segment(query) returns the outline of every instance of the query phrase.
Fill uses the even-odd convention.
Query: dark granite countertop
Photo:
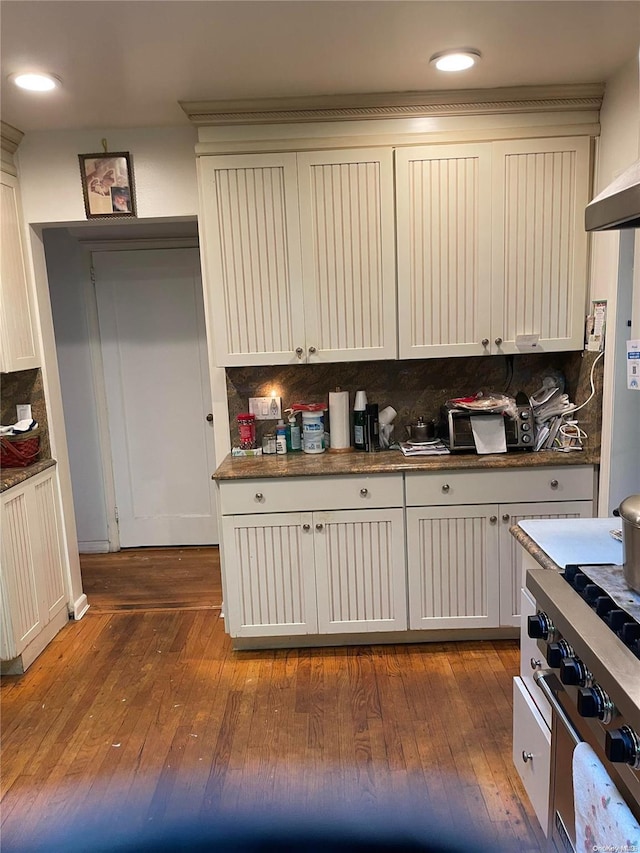
[[[424,457],[404,457],[400,451],[391,450],[372,454],[363,452],[308,454],[302,452],[277,456],[233,457],[229,454],[212,475],[212,479],[219,480],[320,476],[332,475],[396,473],[466,469],[505,469],[568,465],[596,465],[599,461],[597,454],[586,450],[565,453],[556,451],[520,452],[515,451],[504,454],[480,455],[464,453],[454,453],[442,456]]]
[[[51,458],[47,458],[25,467],[3,468],[0,474],[0,492],[4,492],[8,489],[18,485],[47,469],[56,465],[56,460]]]

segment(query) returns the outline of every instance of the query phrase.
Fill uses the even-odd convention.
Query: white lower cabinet
[[[407,626],[403,510],[399,508],[262,514],[223,517],[227,628],[233,637],[276,636],[405,630]]]
[[[58,502],[59,494],[56,469],[51,468],[6,491],[2,496],[2,569],[0,577],[2,596],[2,626],[0,638],[0,649],[4,671],[23,672],[68,620],[63,552],[61,547]]]
[[[481,472],[450,471],[410,473],[406,477],[409,628],[418,629],[520,627],[521,550],[509,531],[513,525],[526,518],[571,518],[592,516],[594,491],[593,469],[590,465],[571,469],[551,468]],[[510,502],[497,502],[500,496],[510,498]]]
[[[543,831],[547,832],[549,805],[548,805],[551,746],[551,731],[520,678],[513,678],[513,762],[520,777]]]
[[[237,480],[220,482],[223,542],[222,553],[226,627],[232,637],[258,638],[398,631],[407,629],[405,536],[402,474]]]

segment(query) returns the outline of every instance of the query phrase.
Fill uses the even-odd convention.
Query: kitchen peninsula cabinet
[[[56,468],[52,467],[5,491],[2,496],[2,572],[0,576],[0,586],[2,593],[2,632],[0,638],[0,653],[2,669],[14,673],[24,671],[55,635],[68,622],[67,603],[59,508],[59,490]]]
[[[312,483],[301,480],[255,480],[220,483],[223,541],[225,604],[225,625],[232,637],[251,638],[349,634],[407,630],[402,475],[381,475],[372,477],[314,478]],[[272,511],[255,513],[258,506]]]
[[[569,469],[560,467],[486,473],[458,471],[406,474],[407,551],[409,608],[409,628],[414,629],[520,627],[519,607],[521,583],[517,544],[509,534],[509,527],[526,518],[566,518],[589,517],[593,514],[594,474],[591,465]]]
[[[31,290],[23,235],[22,231],[18,179],[4,170],[0,174],[1,209],[0,223],[2,251],[0,255],[0,373],[30,369],[40,366]]]
[[[518,139],[451,145],[408,146],[395,152],[397,224],[398,280],[403,296],[399,301],[399,358],[420,358],[465,355],[511,354],[526,351],[580,350],[583,342],[587,273],[587,236],[584,230],[583,212],[590,195],[590,138],[580,136],[561,138]],[[528,343],[517,336],[536,335]]]
[[[215,341],[215,361],[220,367],[390,359],[397,355],[393,181],[392,150],[384,148],[265,154],[207,156],[199,158],[200,205],[203,230],[203,259]]]

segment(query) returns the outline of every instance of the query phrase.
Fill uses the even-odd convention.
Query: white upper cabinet
[[[216,364],[225,366],[291,363],[297,360],[295,350],[305,344],[303,311],[297,185],[296,154],[277,154],[202,157],[199,162],[204,271],[209,303],[208,311],[214,334]]]
[[[0,254],[0,372],[16,371],[38,367],[40,363],[34,323],[33,307],[22,231],[18,181],[14,176],[2,171],[0,175],[1,207],[1,240],[2,250]]]
[[[203,253],[211,322],[214,331],[216,363],[221,366],[328,362],[396,358],[396,342],[393,177],[391,149],[350,151],[208,156],[200,158],[201,215],[203,226]]]
[[[589,193],[590,167],[590,140],[586,137],[574,137],[412,147],[396,150],[396,172],[399,311],[399,350],[401,358],[518,353],[526,346],[523,335],[534,335],[538,351],[576,350],[582,348],[585,312],[587,239],[582,220]]]
[[[401,359],[483,354],[481,340],[489,334],[491,319],[491,143],[477,144],[413,146],[395,152],[396,183],[399,314],[399,350]]]
[[[589,199],[590,173],[590,139],[583,137],[519,140],[493,143],[492,198],[493,219],[492,310],[491,343],[496,352],[518,353],[517,335],[539,335],[538,347],[545,351],[577,350],[583,347],[587,273],[587,236],[584,226],[584,211]]]
[[[297,154],[307,355],[309,361],[348,361],[396,358],[394,211],[392,149],[305,152]]]

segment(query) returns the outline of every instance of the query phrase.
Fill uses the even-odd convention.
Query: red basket
[[[14,435],[8,435],[0,436],[0,466],[4,468],[19,467],[25,467],[32,464],[37,461],[40,448],[40,429],[34,429],[27,433]]]

